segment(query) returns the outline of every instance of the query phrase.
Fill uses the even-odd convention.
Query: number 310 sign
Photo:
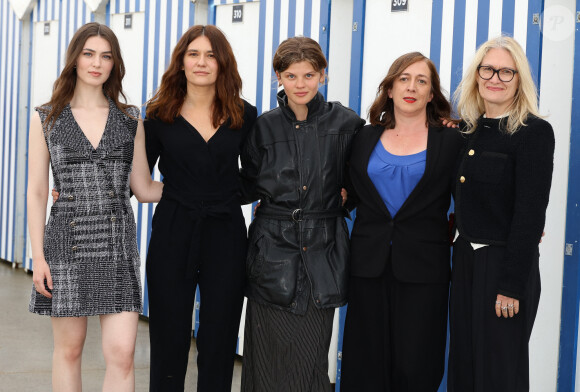
[[[391,12],[404,11],[408,11],[408,4],[409,0],[391,0]]]
[[[234,5],[233,7],[232,18],[232,22],[235,23],[243,22],[243,5]]]

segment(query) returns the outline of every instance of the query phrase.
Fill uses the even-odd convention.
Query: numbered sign
[[[235,23],[243,22],[243,5],[235,5],[233,6],[232,17],[232,22]]]
[[[409,0],[391,0],[391,11],[393,12],[404,11],[408,11],[408,4]]]

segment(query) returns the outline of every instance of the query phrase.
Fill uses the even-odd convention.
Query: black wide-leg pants
[[[383,392],[387,391],[400,392],[435,392],[439,387],[444,374],[449,284],[403,283],[394,277],[390,263],[381,277],[373,278],[350,277],[349,290],[349,300],[346,318],[343,343],[341,375],[341,392]]]
[[[497,318],[495,311],[495,303],[497,296],[497,283],[501,273],[505,255],[505,247],[497,246],[487,246],[474,250],[469,242],[460,236],[455,242],[453,256],[452,280],[450,295],[450,348],[448,372],[448,392],[520,392],[529,390],[529,357],[528,344],[538,307],[540,295],[539,254],[535,255],[530,273],[524,298],[520,299],[520,312],[512,318]]]
[[[231,388],[234,360],[243,301],[247,240],[245,222],[239,205],[228,206],[227,210],[203,203],[193,210],[171,200],[162,200],[156,209],[146,266],[149,301],[149,319],[151,350],[150,391],[159,392],[183,391],[191,341],[192,319],[196,286],[199,285],[200,293],[199,329],[196,337],[198,376],[197,392],[229,392]]]

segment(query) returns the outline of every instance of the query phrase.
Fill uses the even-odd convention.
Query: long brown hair
[[[230,118],[230,128],[239,129],[243,124],[243,104],[240,94],[242,87],[242,81],[237,68],[237,64],[231,47],[225,36],[218,27],[210,25],[195,25],[185,32],[174,48],[169,65],[162,78],[161,83],[156,93],[147,103],[146,114],[148,118],[156,118],[167,123],[172,123],[179,114],[187,93],[187,80],[183,69],[185,52],[190,43],[201,36],[207,37],[218,64],[218,74],[215,86],[215,95],[212,112],[212,125],[217,128],[223,120]]]
[[[131,105],[126,104],[127,99],[122,90],[122,80],[125,74],[125,68],[121,53],[120,46],[117,38],[113,31],[105,25],[95,22],[91,22],[82,26],[75,32],[68,46],[65,61],[65,65],[60,75],[54,83],[52,95],[50,101],[42,106],[49,106],[46,122],[46,130],[50,129],[67,104],[69,104],[73,97],[77,81],[76,66],[76,62],[83,50],[86,42],[90,37],[98,36],[106,40],[111,45],[111,54],[113,61],[113,67],[109,77],[103,85],[103,93],[113,101],[117,107],[121,109],[126,115],[133,117],[126,111]],[[119,97],[122,97],[125,103],[119,102]]]
[[[419,52],[412,52],[403,55],[396,59],[391,66],[386,76],[380,84],[378,88],[376,98],[369,111],[369,119],[372,125],[380,125],[386,128],[391,129],[395,127],[394,104],[388,93],[393,86],[394,82],[404,71],[409,66],[419,61],[424,61],[427,65],[430,71],[432,100],[428,103],[426,108],[427,116],[427,122],[429,126],[441,126],[441,119],[446,119],[450,117],[451,109],[450,103],[445,97],[441,89],[439,77],[435,66],[432,61]]]

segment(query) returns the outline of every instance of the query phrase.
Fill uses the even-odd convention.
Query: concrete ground
[[[50,318],[29,313],[28,306],[32,284],[32,276],[19,269],[13,269],[11,264],[0,260],[0,392],[51,392],[51,363],[53,344]],[[105,367],[100,344],[100,327],[98,317],[90,317],[82,364],[83,392],[101,391]],[[148,392],[149,364],[148,322],[140,319],[135,354],[136,382],[136,392]],[[196,391],[197,372],[195,361],[196,355],[195,342],[192,340],[185,391]],[[232,391],[240,391],[241,359],[237,358],[235,366]]]

